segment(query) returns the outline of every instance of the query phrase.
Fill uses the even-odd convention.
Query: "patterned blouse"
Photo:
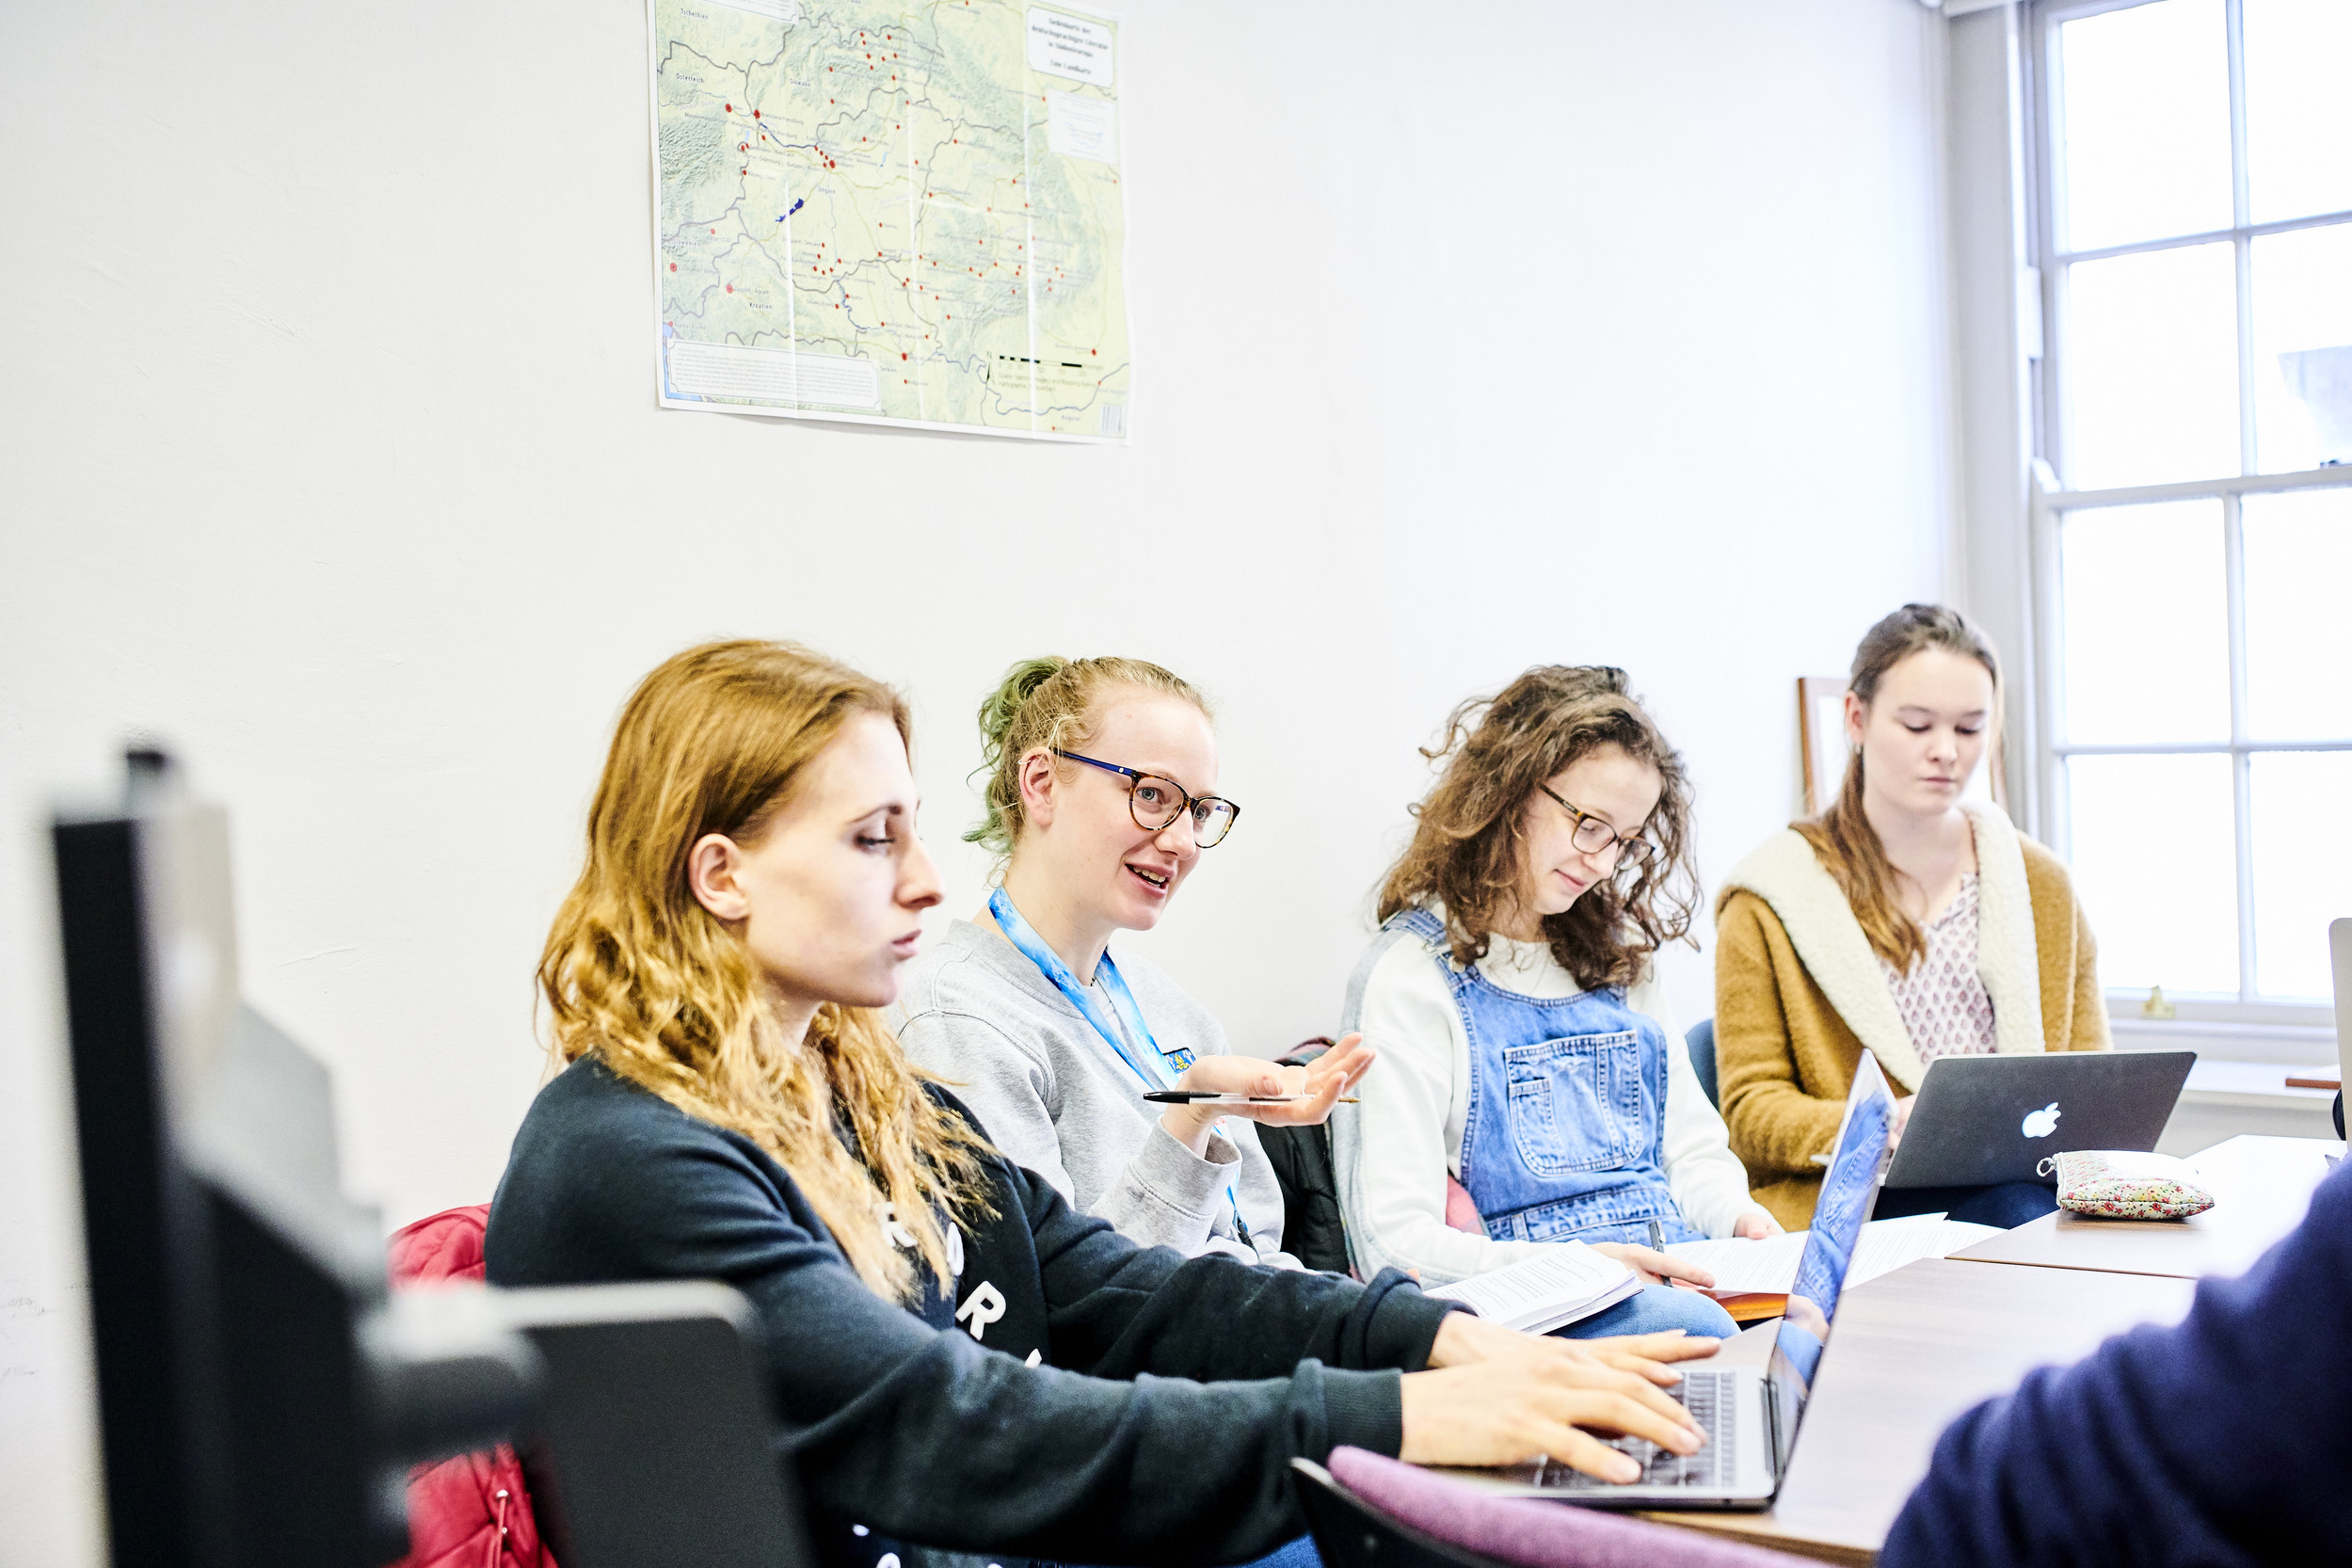
[[[1996,1037],[1992,1003],[1978,972],[1979,929],[1979,887],[1976,873],[1963,875],[1959,891],[1945,910],[1925,928],[1926,953],[1906,975],[1881,956],[1880,961],[1910,1037],[1923,1064],[1942,1055],[1988,1054],[1995,1050]]]

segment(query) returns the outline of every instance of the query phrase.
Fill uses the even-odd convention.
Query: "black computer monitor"
[[[716,1282],[661,1282],[515,1291],[448,1289],[390,1297],[379,1217],[343,1194],[328,1070],[239,998],[226,814],[186,797],[160,754],[133,752],[125,798],[53,823],[111,1559],[115,1568],[376,1568],[408,1552],[407,1480],[414,1463],[515,1438],[525,1450],[540,1525],[568,1568],[810,1568],[792,1474],[777,1460],[747,1302]]]
[[[411,1463],[499,1441],[524,1416],[537,1361],[521,1337],[493,1323],[415,1354],[387,1324],[383,1236],[375,1213],[347,1200],[340,1186],[329,1080],[324,1067],[239,999],[225,813],[184,798],[160,755],[134,752],[125,799],[96,810],[60,813],[53,824],[111,1560],[117,1568],[376,1567],[406,1552],[405,1477]]]

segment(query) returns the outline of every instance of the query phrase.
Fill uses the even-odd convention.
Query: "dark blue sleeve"
[[[2188,1319],[2173,1328],[2142,1328],[2112,1340],[2076,1367],[2034,1372],[2015,1393],[1976,1407],[1948,1428],[1879,1557],[1883,1568],[2008,1568],[2012,1565],[2234,1568],[2257,1563],[2352,1562],[2352,1171],[2339,1170],[2321,1186],[2303,1224],[2240,1279],[2202,1283]]]

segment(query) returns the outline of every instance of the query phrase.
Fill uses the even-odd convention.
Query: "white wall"
[[[0,10],[0,1564],[76,1565],[97,1553],[64,1080],[39,813],[55,790],[104,785],[126,728],[166,736],[234,818],[247,991],[335,1066],[351,1180],[395,1222],[488,1195],[540,1071],[528,979],[618,701],[662,655],[714,632],[801,637],[904,684],[918,698],[929,835],[968,913],[984,868],[962,847],[977,697],[1016,655],[1117,650],[1167,662],[1223,699],[1224,789],[1249,810],[1151,946],[1256,1049],[1327,1027],[1367,924],[1367,896],[1425,777],[1414,752],[1452,702],[1542,660],[1624,664],[1695,766],[1704,866],[1720,873],[1793,805],[1792,678],[1838,668],[1871,617],[1940,584],[1948,466],[1932,100],[1941,23],[1910,0],[1597,0],[1444,7],[1133,3],[1123,60],[1138,392],[1128,449],[1070,448],[655,410],[648,314],[645,20],[639,5],[321,7],[264,0],[238,8],[96,4]],[[1711,1010],[1703,958],[1671,970],[1686,1022]]]

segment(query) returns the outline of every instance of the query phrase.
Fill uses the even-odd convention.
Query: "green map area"
[[[938,0],[927,6],[838,0],[650,0],[663,405],[876,421],[1062,439],[1124,440],[1130,384],[1115,90],[1115,24],[1081,11],[1003,0]]]

